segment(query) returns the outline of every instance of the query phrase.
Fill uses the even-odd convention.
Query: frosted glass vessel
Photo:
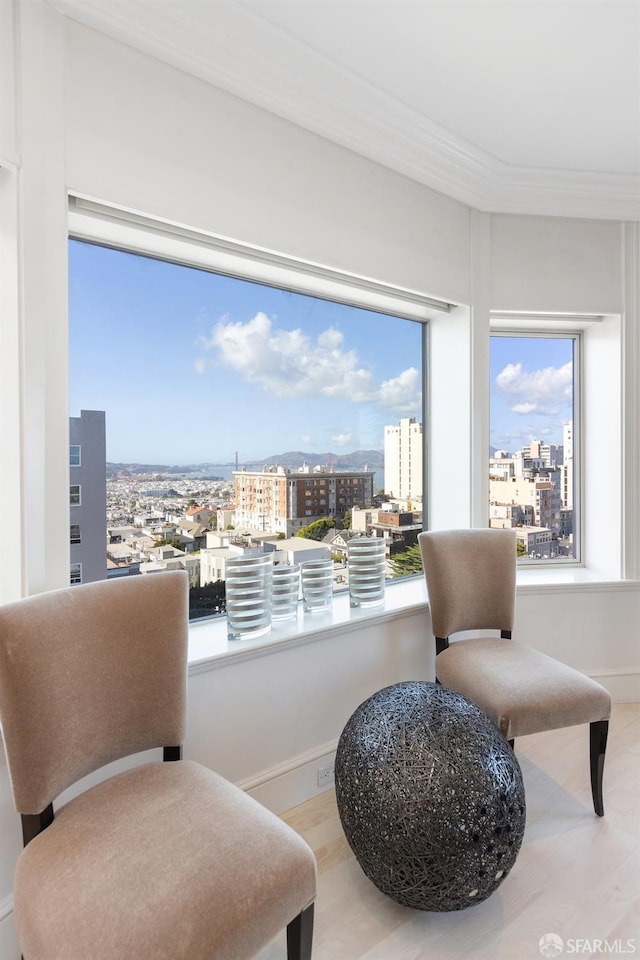
[[[325,612],[331,610],[333,599],[333,578],[334,568],[333,559],[325,559],[305,561],[301,565],[301,581],[304,611],[308,613]]]
[[[381,605],[384,601],[386,568],[386,553],[384,538],[368,537],[352,538],[348,543],[348,572],[350,603],[350,607],[368,607]]]
[[[300,587],[300,564],[287,565],[281,564],[273,567],[272,590],[272,621],[278,622],[295,619],[297,615]]]
[[[227,632],[229,640],[252,639],[267,635],[271,630],[272,584],[273,563],[271,555],[262,554],[255,556],[244,556],[227,560],[225,569],[226,587]]]

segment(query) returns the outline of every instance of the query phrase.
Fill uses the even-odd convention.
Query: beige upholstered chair
[[[559,661],[511,639],[514,618],[516,570],[516,536],[513,530],[471,529],[421,533],[419,539],[428,590],[432,627],[436,643],[436,679],[474,702],[493,718],[512,745],[515,737],[585,723],[590,723],[591,786],[595,813],[603,816],[602,781],[611,702],[609,693],[598,683]],[[449,643],[450,635],[464,631],[500,631],[500,636],[472,636]]]
[[[242,960],[253,955],[287,925],[288,960],[310,960],[317,865],[311,849],[294,831],[234,785],[197,763],[180,759],[185,725],[188,579],[184,572],[166,572],[61,589],[0,607],[0,715],[16,809],[22,816],[25,847],[17,863],[13,908],[25,960],[180,960]],[[53,813],[53,801],[75,782],[108,762],[154,747],[164,747],[164,758],[125,770],[71,799]],[[212,738],[226,732],[212,729]]]

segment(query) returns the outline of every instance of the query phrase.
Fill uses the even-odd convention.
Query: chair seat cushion
[[[189,761],[146,764],[101,783],[60,809],[52,825],[25,847],[17,864],[14,899],[15,913],[22,949],[27,960],[123,960],[127,958],[240,960],[252,956],[315,899],[316,867],[313,852],[294,831],[238,788],[206,768]]]
[[[455,690],[474,702],[494,720],[508,739],[547,730],[607,719],[610,715],[611,701],[608,691],[598,683],[573,668],[516,641],[493,637],[465,639],[453,642],[436,657],[436,676],[442,684]]]

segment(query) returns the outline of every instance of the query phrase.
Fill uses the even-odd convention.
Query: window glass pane
[[[81,489],[80,485],[70,485],[70,505],[75,506],[80,505],[81,501]]]
[[[81,528],[80,524],[70,524],[70,543],[74,544],[78,544],[82,542],[81,537]]]
[[[422,323],[172,263],[71,240],[70,245],[70,391],[72,411],[106,411],[107,535],[105,577],[175,568],[189,570],[193,617],[224,610],[224,558],[254,549],[272,551],[276,562],[300,562],[319,550],[335,558],[337,588],[344,589],[346,548],[337,533],[382,535],[387,543],[389,577],[398,574],[392,559],[415,549],[422,520]],[[419,571],[419,559],[410,570],[407,559],[400,573]]]
[[[70,563],[70,585],[82,583],[82,563]]]
[[[81,449],[80,445],[75,444],[71,444],[69,448],[69,462],[70,466],[81,466]]]
[[[577,558],[574,438],[574,425],[577,421],[575,406],[575,358],[577,338],[570,336],[495,335],[491,339],[491,411],[489,524],[493,527],[515,527],[517,534],[519,558],[532,561],[559,561]]]

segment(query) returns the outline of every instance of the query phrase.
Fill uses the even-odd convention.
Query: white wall
[[[455,300],[468,303],[469,209],[234,97],[75,24],[69,24],[67,66],[67,184],[72,190],[283,253]]]
[[[23,576],[0,578],[12,592],[33,592],[65,583],[68,571],[67,517],[66,262],[65,221],[66,190],[460,303],[448,329],[444,317],[434,335],[449,346],[449,359],[436,376],[448,377],[456,429],[446,429],[446,411],[440,411],[430,468],[434,489],[430,505],[439,524],[480,522],[486,479],[476,456],[488,444],[488,309],[626,312],[627,336],[637,342],[638,307],[624,291],[637,290],[638,261],[624,254],[619,224],[476,214],[462,205],[60,17],[41,0],[16,0],[20,14],[13,34],[12,0],[0,0],[0,83],[9,96],[0,109],[0,155],[21,164],[10,186],[16,207],[12,287],[22,293],[6,322],[25,347],[7,375],[20,387],[20,436],[0,419],[1,441],[22,463]],[[313,791],[315,761],[331,748],[347,716],[370,691],[401,678],[431,676],[433,653],[427,640],[428,622],[424,610],[381,623],[371,629],[350,629],[283,652],[193,675],[190,680],[190,726],[186,753],[214,766],[278,808]],[[640,593],[614,585],[523,593],[517,620],[524,639],[616,684],[619,692],[637,691],[640,659],[636,638],[640,615]],[[0,921],[10,905],[13,863],[19,847],[19,825],[10,807],[6,769],[0,767]],[[0,960],[17,956],[10,921],[0,922]],[[636,443],[640,419],[636,389],[624,437]],[[638,556],[637,512],[624,534]],[[460,465],[458,496],[451,502],[451,464]],[[637,360],[624,381],[640,378]],[[19,56],[12,57],[10,36],[16,36]],[[452,336],[456,324],[461,338],[457,349]]]
[[[493,310],[568,313],[614,314],[623,312],[623,287],[622,230],[619,222],[492,214],[491,219],[491,306]]]

